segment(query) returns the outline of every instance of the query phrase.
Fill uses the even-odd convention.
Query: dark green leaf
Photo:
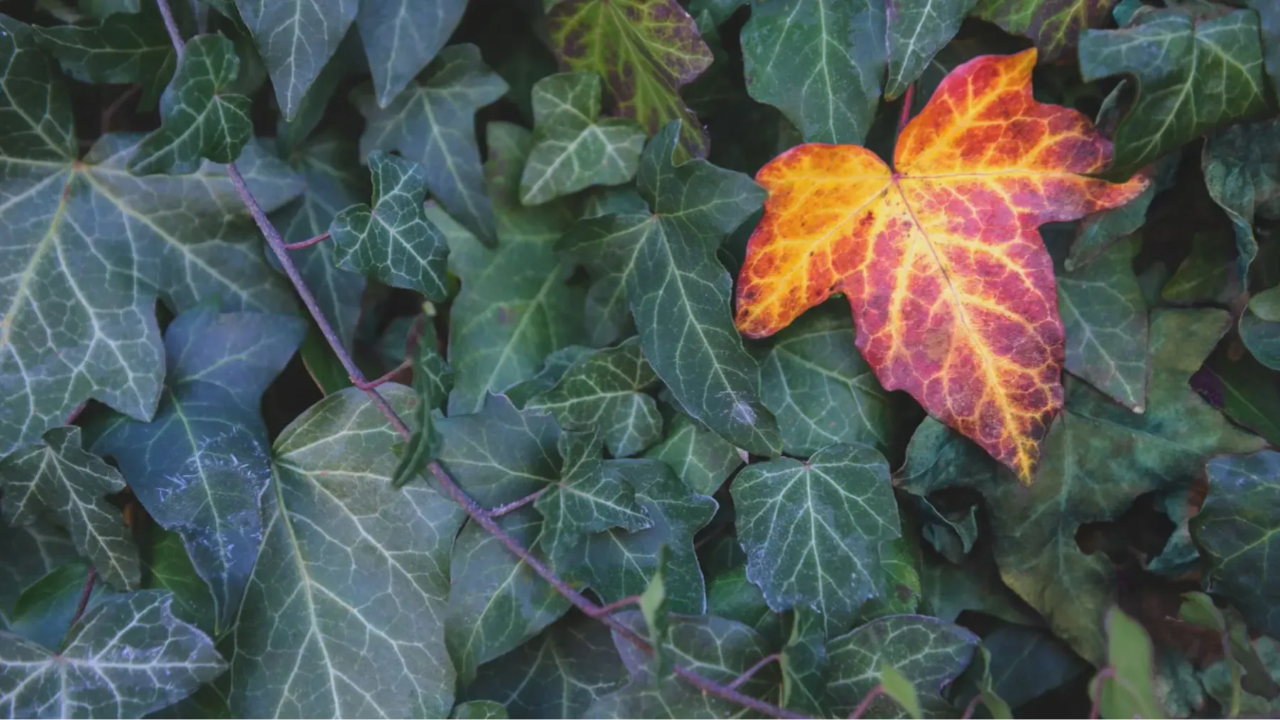
[[[1025,35],[1033,40],[1038,48],[1040,61],[1052,61],[1074,48],[1082,31],[1107,24],[1110,17],[1110,10],[1117,0],[979,0],[974,14],[978,17],[997,24],[1011,33]]]
[[[356,18],[356,24],[368,57],[379,106],[386,107],[440,51],[459,22],[466,7],[466,0],[362,0]]]
[[[533,398],[546,392],[557,384],[570,367],[580,360],[596,352],[593,348],[583,346],[573,345],[555,351],[547,356],[541,370],[533,377],[509,388],[504,394],[517,409],[522,409]]]
[[[949,43],[959,30],[964,17],[974,7],[976,0],[898,0],[891,5],[887,5],[887,24],[888,72],[885,84],[884,95],[887,100],[893,100],[903,95],[911,84],[919,78],[936,53]]]
[[[455,706],[449,717],[458,720],[481,720],[496,719],[505,720],[509,717],[505,708],[496,702],[488,701],[468,701]]]
[[[675,417],[663,442],[647,451],[644,457],[660,460],[669,466],[691,490],[699,494],[712,495],[744,462],[743,458],[733,446],[718,435],[704,428],[685,414],[679,413]]]
[[[181,537],[176,533],[155,528],[150,531],[153,540],[144,556],[149,577],[145,580],[148,588],[171,591],[175,602],[172,609],[177,618],[194,626],[207,634],[213,635],[216,613],[214,598],[205,582],[195,570]]]
[[[76,560],[79,555],[67,534],[59,528],[50,524],[40,523],[24,527],[12,527],[0,521],[0,630],[5,629],[12,620],[14,608],[22,591],[56,568]]]
[[[307,329],[301,320],[287,316],[243,313],[219,315],[214,307],[203,306],[182,314],[170,324],[165,336],[167,372],[165,393],[152,423],[142,423],[123,417],[94,443],[94,451],[114,457],[135,495],[158,525],[181,534],[195,567],[213,593],[216,608],[215,633],[219,634],[232,625],[236,609],[256,560],[263,526],[260,512],[261,498],[271,478],[268,432],[258,412],[262,394],[293,355]]]
[[[808,462],[785,458],[750,465],[739,473],[732,486],[739,539],[748,556],[747,575],[763,592],[772,609],[779,612],[798,607],[811,608],[824,615],[829,635],[847,628],[865,601],[884,592],[880,553],[881,544],[900,536],[898,513],[890,481],[888,465],[880,454],[863,446],[832,445],[816,453]]]
[[[707,614],[740,622],[754,629],[771,642],[781,644],[784,640],[783,616],[770,610],[761,590],[747,579],[745,558],[734,567],[711,575],[704,562],[704,571],[709,576],[707,586]],[[735,538],[729,537],[727,541],[737,547]]]
[[[439,438],[434,426],[434,413],[443,407],[453,384],[453,371],[428,342],[419,341],[414,348],[413,383],[417,399],[415,408],[416,420],[412,435],[401,455],[401,459],[392,476],[392,486],[400,487],[426,469],[427,465],[437,456],[439,449]]]
[[[86,563],[72,562],[55,569],[23,591],[16,604],[9,630],[15,635],[43,646],[51,651],[59,651],[74,619],[88,579],[90,568]],[[104,583],[95,583],[86,604],[86,610],[94,607],[114,592]]]
[[[1251,310],[1246,309],[1241,315],[1239,323],[1239,333],[1244,344],[1256,359],[1263,365],[1273,370],[1280,370],[1280,322],[1268,322],[1260,318]]]
[[[344,209],[334,217],[328,230],[336,246],[334,257],[341,267],[375,278],[388,285],[414,290],[437,302],[447,299],[446,268],[447,246],[443,235],[429,220],[423,206],[426,190],[426,172],[416,163],[379,151],[373,151],[368,158],[373,188],[373,206],[361,204]]]
[[[535,205],[596,185],[620,185],[634,178],[646,136],[639,124],[633,120],[622,118],[599,119],[601,107],[601,77],[592,71],[554,75],[538,81],[533,87],[533,110],[535,118],[534,144],[521,176],[520,197],[522,204]]]
[[[277,111],[276,134],[281,156],[290,159],[322,121],[340,84],[347,78],[354,75],[363,75],[368,68],[364,61],[363,51],[358,34],[349,32],[303,97],[294,116],[287,119]],[[236,48],[241,52],[242,61],[246,56],[244,50],[238,42]],[[261,63],[255,47],[252,55]]]
[[[670,610],[666,584],[666,574],[670,556],[669,548],[665,545],[659,547],[656,568],[649,581],[648,587],[639,595],[638,604],[647,632],[647,638],[650,646],[653,650],[650,666],[653,677],[659,680],[667,678],[672,674],[671,655],[672,638],[671,633]]]
[[[494,236],[493,211],[484,191],[479,152],[474,134],[475,112],[498,99],[507,91],[506,83],[482,62],[478,48],[472,45],[458,45],[444,49],[416,81],[384,107],[375,102],[372,89],[366,85],[357,89],[351,97],[366,119],[366,126],[360,140],[361,155],[367,155],[375,150],[398,151],[408,159],[417,162],[426,172],[426,184],[434,197],[469,230],[487,242]]]
[[[1238,259],[1236,265],[1241,284],[1247,284],[1249,268],[1258,253],[1258,243],[1253,231],[1255,220],[1261,218],[1272,220],[1280,219],[1280,119],[1264,122],[1236,125],[1211,136],[1204,146],[1202,164],[1206,187],[1214,201],[1222,207],[1231,221],[1235,234]]]
[[[793,616],[791,636],[781,651],[779,661],[782,674],[781,706],[817,717],[827,717],[824,707],[829,661],[825,644],[826,638],[825,621],[819,613],[806,610],[797,610]]]
[[[1192,237],[1192,248],[1190,253],[1182,262],[1161,289],[1161,299],[1169,303],[1179,305],[1226,304],[1242,290],[1241,280],[1235,270],[1236,253],[1230,236],[1223,232],[1197,232]]]
[[[1217,17],[1196,18],[1181,8],[1138,14],[1132,26],[1117,30],[1088,30],[1080,37],[1080,70],[1086,82],[1124,73],[1137,78],[1137,97],[1115,132],[1115,174],[1130,173],[1217,126],[1252,117],[1267,110],[1257,14],[1247,10],[1228,12]]]
[[[278,104],[285,118],[293,119],[297,113],[304,97],[338,47],[357,13],[357,3],[353,0],[234,0],[240,16],[253,35],[271,78]]]
[[[219,676],[227,667],[207,636],[175,618],[170,611],[171,595],[155,591],[142,591],[108,598],[90,611],[73,627],[69,644],[57,654],[14,635],[0,632],[0,711],[11,717],[139,717],[181,700],[202,684]]]
[[[63,70],[81,82],[118,84],[139,83],[143,86],[141,105],[152,107],[168,83],[176,65],[177,56],[155,2],[143,2],[140,14],[115,13],[92,25],[65,25],[34,29],[44,50],[57,59]]]
[[[1012,706],[1017,707],[1073,679],[1089,667],[1064,644],[1045,630],[1018,624],[1001,624],[996,630],[983,637],[983,646],[991,653],[990,672],[993,686],[998,695]]]
[[[126,483],[119,472],[95,455],[81,449],[81,431],[77,426],[48,429],[41,445],[25,447],[0,460],[0,486],[4,492],[3,514],[6,522],[15,526],[28,526],[49,519],[67,530],[80,554],[90,560],[104,579],[119,589],[134,589],[140,584],[140,564],[137,551],[118,509],[106,501],[106,496],[122,491]]]
[[[490,507],[517,500],[559,480],[561,463],[557,453],[557,444],[561,430],[552,418],[538,413],[516,410],[506,397],[490,395],[480,412],[469,415],[455,415],[436,421],[435,426],[440,436],[439,462],[452,478],[482,505]]]

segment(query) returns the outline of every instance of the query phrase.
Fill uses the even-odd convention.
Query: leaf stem
[[[857,720],[863,717],[872,704],[877,698],[887,695],[883,684],[877,684],[872,690],[867,693],[859,704],[849,716],[849,720]]]
[[[640,603],[640,596],[636,595],[630,595],[597,608],[596,613],[593,617],[597,617],[609,615],[622,608]]]
[[[391,380],[411,367],[413,363],[411,359],[405,359],[400,365],[381,376],[373,380],[367,380],[351,378],[354,385],[358,388],[366,391],[379,386]]]
[[[169,36],[176,53],[180,56],[184,48],[184,42],[177,24],[167,0],[157,0],[157,4]]]
[[[289,243],[285,245],[286,250],[293,251],[300,250],[322,242],[330,237],[330,233],[327,231],[312,238],[294,243]]]
[[[764,657],[744,672],[727,686],[732,689],[737,689],[747,682],[759,671],[771,663],[776,661],[781,662],[781,657],[780,653],[774,653]]]
[[[900,135],[910,119],[914,96],[915,82],[909,84],[903,96],[902,101],[903,102],[900,114],[897,130],[897,135]]]
[[[965,710],[960,720],[968,720],[973,717],[974,714],[978,705],[983,699],[983,692],[978,692],[970,701],[967,705]]]
[[[534,502],[540,497],[547,492],[549,486],[540,489],[530,494],[515,501],[490,509],[489,514],[493,517],[500,517],[506,515],[527,505]]]
[[[68,635],[73,627],[76,625],[86,611],[97,577],[96,567],[90,566],[87,574],[85,583],[81,593],[77,607],[68,628]]]

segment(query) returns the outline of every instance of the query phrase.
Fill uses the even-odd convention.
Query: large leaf
[[[1112,7],[1118,0],[979,0],[974,13],[977,17],[996,23],[1009,32],[1025,35],[1034,41],[1044,61],[1053,61],[1075,47],[1082,31],[1107,24],[1110,19]]]
[[[942,690],[966,669],[979,642],[978,638],[966,629],[934,618],[908,615],[883,617],[828,642],[829,672],[827,695],[828,709],[837,717],[847,716],[880,681],[881,668],[887,666],[894,669],[914,686],[926,717],[950,717],[955,711],[941,696]],[[872,717],[903,717],[902,709],[887,698],[879,698],[866,711]]]
[[[972,438],[1029,484],[1040,459],[1040,442],[1061,405],[1060,369],[1065,349],[1051,263],[1037,229],[1043,223],[1071,219],[1128,201],[1147,186],[1145,177],[1117,186],[1087,175],[1104,169],[1111,146],[1082,114],[1070,109],[1035,102],[1030,89],[1035,50],[1008,56],[982,56],[957,67],[941,83],[924,109],[903,130],[896,145],[893,170],[865,147],[804,144],[772,160],[757,176],[770,193],[763,219],[751,237],[737,288],[737,327],[749,337],[766,337],[787,326],[805,310],[842,291],[851,301],[858,347],[886,389],[906,389],[932,414]],[[1002,119],[992,124],[984,118],[993,114]]]
[[[92,397],[138,420],[149,419],[158,402],[163,378],[162,348],[153,310],[158,295],[176,312],[217,296],[226,310],[290,311],[295,305],[289,288],[264,261],[258,233],[221,166],[207,164],[192,176],[134,178],[123,167],[137,142],[137,136],[105,136],[80,159],[66,89],[24,25],[0,17],[0,172],[0,222],[5,239],[0,261],[11,279],[0,288],[0,456],[37,440],[46,429],[61,424],[75,407]],[[299,193],[300,185],[289,170],[250,143],[241,156],[241,170],[262,207],[272,210]]]
[[[685,105],[679,94],[680,88],[700,75],[713,61],[712,53],[701,38],[694,20],[676,0],[563,0],[550,8],[547,21],[552,46],[561,64],[574,71],[596,72],[604,78],[617,114],[638,121],[648,133],[655,134],[674,119],[682,121],[681,148],[690,155],[706,156],[709,140],[699,121]]]
[[[446,258],[448,251],[444,236],[430,221],[423,206],[426,190],[426,172],[415,163],[381,151],[373,151],[367,159],[372,176],[373,194],[372,205],[360,204],[345,208],[334,217],[329,232],[336,246],[335,259],[342,268],[373,277],[388,285],[416,291],[439,303],[447,298],[446,279]]]
[[[207,636],[172,616],[170,594],[156,591],[144,591],[107,598],[88,612],[70,631],[68,645],[56,654],[39,645],[0,631],[0,711],[10,717],[87,718],[141,717],[176,702],[221,674],[227,667]]]
[[[1086,83],[1122,73],[1137,78],[1137,97],[1115,131],[1115,173],[1130,173],[1215,127],[1254,116],[1267,109],[1257,14],[1244,9],[1204,19],[1192,17],[1189,10],[1175,8],[1137,14],[1134,26],[1116,30],[1088,30],[1080,39],[1080,69]]]
[[[376,102],[371,88],[365,85],[353,92],[352,98],[366,119],[366,126],[360,138],[361,155],[367,155],[374,150],[397,151],[426,170],[426,186],[451,215],[487,243],[494,235],[493,211],[484,192],[480,156],[474,132],[476,111],[505,95],[507,84],[482,62],[478,48],[472,45],[456,45],[443,50],[417,80],[384,108]]]
[[[521,203],[534,205],[596,185],[617,185],[625,183],[634,177],[645,138],[644,130],[635,121],[624,118],[599,118],[601,107],[601,77],[593,72],[554,74],[533,85],[533,110],[535,118],[534,144],[521,178]]]
[[[1280,615],[1277,611],[1280,594],[1280,570],[1271,563],[1270,552],[1280,525],[1280,453],[1265,450],[1249,456],[1216,458],[1207,464],[1209,492],[1199,513],[1191,521],[1192,534],[1197,544],[1208,559],[1210,569],[1208,580],[1210,590],[1227,596],[1241,610],[1250,626],[1269,635],[1280,633]]]
[[[284,367],[301,342],[307,326],[299,319],[281,315],[241,313],[219,315],[214,307],[204,306],[182,314],[170,324],[165,334],[167,377],[160,407],[150,424],[122,417],[93,444],[94,451],[113,457],[135,495],[156,523],[181,535],[196,570],[212,590],[215,604],[215,634],[229,628],[257,557],[262,533],[261,498],[271,479],[270,441],[259,411],[262,394]]]
[[[487,392],[501,392],[522,381],[533,378],[549,353],[576,343],[581,338],[581,293],[565,283],[573,267],[554,252],[551,245],[566,229],[570,220],[565,207],[553,202],[534,208],[521,208],[518,199],[519,178],[532,142],[528,131],[506,123],[491,123],[488,127],[489,161],[485,169],[490,196],[497,208],[499,247],[488,251],[472,237],[450,237],[451,266],[462,281],[462,288],[451,309],[449,360],[456,373],[455,390],[449,399],[450,414],[479,411]]]
[[[733,446],[722,438],[701,426],[687,415],[680,413],[671,422],[665,440],[645,453],[645,457],[660,460],[667,464],[688,487],[698,494],[712,495],[732,473],[744,464],[743,458]]]
[[[265,529],[260,553],[236,622],[228,699],[233,712],[240,717],[406,717],[416,715],[443,717],[453,704],[455,673],[445,648],[444,618],[449,584],[449,552],[464,517],[461,509],[429,487],[419,484],[393,489],[389,482],[397,460],[392,448],[400,439],[378,409],[354,388],[324,398],[283,432],[274,446],[274,477],[263,502]],[[384,384],[380,390],[399,414],[408,415],[415,396],[405,387]]]
[[[1083,524],[1117,519],[1143,494],[1188,483],[1212,453],[1257,451],[1263,442],[1233,426],[1189,387],[1188,380],[1227,329],[1228,315],[1214,310],[1157,311],[1151,324],[1150,377],[1146,412],[1136,415],[1083,384],[1069,383],[1066,410],[1046,438],[1044,463],[1031,488],[1020,488],[974,445],[945,430],[939,423],[927,420],[913,438],[901,479],[902,487],[921,494],[949,486],[972,486],[984,493],[990,514],[995,556],[1005,583],[1047,618],[1050,627],[1085,659],[1101,663],[1106,655],[1100,620],[1108,607],[1115,585],[1115,570],[1105,556],[1082,552],[1075,536]]]
[[[557,450],[560,428],[551,417],[530,411],[517,411],[507,397],[490,395],[480,412],[466,415],[455,415],[435,421],[440,438],[439,461],[456,482],[481,504],[490,507],[517,500],[559,480],[561,463]]]
[[[1235,232],[1237,252],[1237,273],[1242,286],[1247,286],[1250,266],[1258,253],[1258,244],[1253,228],[1256,219],[1280,220],[1280,120],[1274,120],[1233,126],[1211,136],[1203,148],[1202,165],[1206,186],[1212,198],[1228,214]]]
[[[849,627],[858,609],[870,598],[884,593],[880,546],[900,535],[898,511],[890,482],[888,464],[878,452],[862,446],[832,445],[819,451],[805,463],[789,458],[753,464],[739,473],[732,486],[738,537],[748,557],[747,576],[762,589],[771,609],[779,612],[796,608],[810,608],[822,614],[830,635]]]
[[[105,497],[125,490],[125,480],[118,471],[93,454],[81,449],[80,428],[73,426],[49,429],[44,435],[42,444],[21,449],[0,461],[0,487],[4,494],[3,512],[5,521],[16,527],[35,525],[48,518],[66,529],[80,553],[89,559],[108,582],[120,589],[135,589],[140,581],[140,565],[137,551],[118,509],[109,503]]]
[[[368,57],[379,106],[386,107],[441,50],[460,21],[467,4],[467,0],[362,0],[356,18],[359,34]]]
[[[286,119],[293,119],[298,112],[304,97],[338,47],[357,13],[357,0],[234,0],[240,16],[252,34],[269,73],[279,107]]]
[[[728,314],[731,280],[713,253],[722,237],[737,227],[759,206],[760,190],[750,179],[700,160],[674,165],[678,128],[673,122],[650,142],[642,156],[638,184],[652,214],[621,213],[582,221],[565,240],[574,255],[600,274],[621,273],[646,358],[687,413],[737,446],[762,455],[775,455],[781,445],[775,420],[758,398],[758,369],[734,331]]]

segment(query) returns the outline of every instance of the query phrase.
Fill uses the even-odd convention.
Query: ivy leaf
[[[171,323],[165,335],[167,379],[159,409],[150,424],[120,418],[94,444],[93,451],[112,456],[141,504],[158,524],[181,535],[195,567],[212,592],[216,611],[215,635],[232,626],[239,601],[255,563],[262,534],[261,499],[271,477],[269,437],[259,411],[262,394],[297,350],[307,329],[303,320],[288,316],[242,313],[219,315],[215,307],[203,306],[184,313]]]
[[[658,377],[644,357],[638,339],[633,338],[616,347],[598,351],[577,361],[554,387],[529,401],[527,409],[553,413],[563,429],[574,431],[585,431],[600,428],[611,455],[618,458],[634,455],[647,449],[662,438],[662,419],[654,399],[641,391],[657,383]]]
[[[679,412],[670,424],[666,438],[660,443],[645,453],[644,457],[663,461],[694,492],[703,495],[712,495],[745,462],[734,446],[716,434],[704,428],[685,414]]]
[[[677,166],[673,163],[679,128],[673,123],[651,140],[641,158],[638,185],[653,214],[618,214],[582,221],[563,242],[573,255],[593,268],[622,273],[646,358],[687,413],[736,445],[761,455],[775,455],[780,445],[776,421],[758,398],[758,369],[733,330],[727,313],[731,281],[712,252],[722,237],[742,223],[758,205],[761,191],[748,178],[697,159]]]
[[[1263,43],[1265,68],[1279,97],[1280,95],[1280,9],[1266,0],[1246,0],[1246,5],[1258,13],[1260,20],[1260,27]]]
[[[366,127],[360,138],[360,153],[365,156],[375,150],[398,151],[408,159],[416,162],[425,170],[427,187],[449,213],[489,245],[494,234],[493,212],[483,185],[480,156],[474,133],[475,112],[500,98],[507,92],[507,84],[482,62],[478,48],[473,45],[456,45],[444,49],[412,85],[384,107],[375,102],[372,89],[367,85],[354,90],[352,99],[366,119]]]
[[[605,78],[617,115],[639,121],[647,133],[656,134],[672,121],[681,120],[680,145],[683,154],[700,158],[708,153],[709,140],[701,124],[680,98],[679,89],[703,73],[713,62],[711,51],[701,38],[695,21],[676,0],[564,0],[551,7],[547,16],[550,43],[562,65],[573,71],[596,73]]]
[[[1243,287],[1247,285],[1250,267],[1258,252],[1258,243],[1253,229],[1256,219],[1280,220],[1280,148],[1280,120],[1271,121],[1236,125],[1214,134],[1205,144],[1202,155],[1202,166],[1206,186],[1211,197],[1226,212],[1235,232],[1237,252],[1237,273]]]
[[[787,326],[805,310],[842,291],[850,300],[857,332],[856,344],[887,390],[905,389],[933,414],[976,441],[1030,484],[1040,457],[1039,442],[1061,405],[1060,371],[1064,340],[1056,306],[1052,263],[1037,230],[1042,223],[1067,220],[1127,202],[1147,187],[1145,176],[1117,186],[1088,175],[1104,169],[1111,144],[1076,110],[1035,102],[1030,89],[1036,50],[1008,56],[980,56],[953,69],[898,138],[893,170],[866,147],[802,144],[774,159],[756,175],[770,193],[763,219],[751,236],[737,288],[737,328],[750,338],[766,337]],[[992,126],[975,119],[997,107],[1003,132],[993,146]]]
[[[708,562],[702,562],[704,572],[710,576],[707,583],[707,614],[740,622],[757,631],[772,643],[781,644],[785,639],[782,615],[773,612],[768,606],[760,589],[748,580],[746,572],[746,558],[735,537],[726,535],[724,539],[741,557],[732,567],[712,573]]]
[[[570,607],[569,601],[479,525],[470,522],[458,536],[449,565],[450,584],[445,638],[461,684],[469,683],[475,676],[477,667],[518,647],[564,614]],[[535,547],[544,528],[544,521],[533,508],[524,507],[496,520],[523,547]]]
[[[1115,569],[1103,556],[1083,553],[1075,537],[1081,525],[1120,518],[1138,496],[1192,478],[1212,453],[1251,452],[1263,446],[1259,439],[1235,428],[1191,389],[1187,382],[1227,329],[1229,317],[1217,310],[1156,311],[1151,324],[1150,378],[1146,413],[1134,414],[1080,383],[1069,383],[1066,410],[1045,439],[1045,462],[1033,485],[1026,490],[1008,482],[1007,476],[970,444],[946,432],[939,423],[926,420],[912,440],[899,485],[920,494],[955,485],[976,487],[984,494],[992,520],[994,554],[1005,583],[1045,617],[1053,631],[1086,659],[1097,663],[1105,660],[1105,643],[1097,620],[1109,605],[1115,582]]]
[[[520,173],[532,143],[528,131],[506,123],[489,123],[488,130],[489,161],[485,170],[491,197],[498,210],[499,247],[491,252],[472,240],[464,247],[451,246],[453,269],[462,278],[462,288],[451,309],[449,359],[456,372],[456,385],[449,402],[449,414],[476,412],[483,404],[486,392],[501,392],[535,375],[548,354],[574,344],[581,338],[581,292],[565,284],[573,266],[556,255],[551,243],[563,233],[571,220],[565,208],[557,203],[531,208],[520,207],[517,196]]]
[[[452,415],[434,422],[440,437],[439,460],[443,469],[482,506],[492,507],[519,499],[560,480],[560,461],[556,450],[561,430],[552,418],[532,411],[517,411],[506,396],[490,395],[479,412],[468,415]]]
[[[1117,0],[1052,0],[1048,2],[1033,0],[980,0],[974,12],[975,17],[995,23],[1010,33],[1025,35],[1034,41],[1044,62],[1054,61],[1075,47],[1082,32],[1108,23]]]
[[[445,281],[447,248],[444,236],[429,220],[423,206],[426,190],[426,173],[416,163],[375,150],[368,157],[373,186],[373,206],[361,204],[346,208],[334,217],[329,230],[336,247],[335,258],[341,267],[375,278],[390,286],[414,290],[437,302],[445,300],[448,294]]]
[[[1013,707],[1018,707],[1070,681],[1085,671],[1088,666],[1064,644],[1044,629],[1003,622],[994,630],[983,637],[983,646],[991,653],[990,672],[994,691]]]
[[[139,175],[160,173],[187,174],[197,171],[203,159],[222,164],[236,162],[244,147],[253,137],[250,98],[227,91],[239,74],[239,61],[231,41],[221,35],[201,35],[187,42],[181,54],[174,77],[162,95],[160,105],[163,125],[142,139],[128,164],[128,170]]]
[[[534,144],[521,178],[521,202],[526,205],[535,205],[582,190],[593,185],[619,185],[630,181],[635,175],[646,134],[636,121],[625,118],[599,118],[601,107],[601,77],[592,71],[552,75],[535,82],[532,92],[535,123]]]
[[[277,101],[285,119],[292,120],[297,114],[304,97],[338,47],[357,14],[357,0],[235,0],[235,6],[254,38],[271,79]]]
[[[196,571],[181,537],[175,533],[156,528],[150,532],[150,546],[144,551],[149,589],[158,589],[172,592],[174,601],[173,610],[176,617],[210,635],[214,634],[214,625],[217,615],[213,596],[207,584]]]
[[[580,360],[593,354],[596,350],[590,347],[571,345],[553,352],[546,357],[542,369],[533,377],[513,386],[503,393],[517,409],[523,409],[529,401],[553,388],[573,365]]]
[[[670,550],[665,544],[659,547],[656,567],[644,592],[639,595],[638,603],[650,646],[653,650],[650,665],[653,678],[664,679],[672,675],[671,655],[670,648],[672,644],[669,602],[667,595],[666,578],[667,567],[670,557]]]
[[[460,21],[467,4],[465,0],[361,0],[355,23],[367,54],[379,107],[387,107],[394,99],[441,50]]]
[[[140,565],[137,551],[118,509],[106,501],[106,496],[122,491],[126,486],[119,472],[95,455],[82,449],[80,428],[70,426],[46,430],[41,445],[23,448],[0,460],[0,485],[4,492],[3,514],[6,522],[17,527],[29,526],[48,518],[67,530],[80,554],[89,559],[107,582],[120,589],[135,589],[140,583]]]
[[[1145,405],[1147,373],[1148,310],[1136,276],[1133,271],[1133,260],[1140,248],[1139,238],[1131,238],[1114,245],[1088,265],[1057,276],[1059,309],[1064,326],[1066,341],[1065,368],[1136,412],[1142,412]]]
[[[933,618],[900,614],[875,620],[829,642],[827,647],[830,666],[827,693],[828,709],[834,717],[846,717],[880,681],[880,670],[884,665],[893,668],[916,689],[925,717],[949,717],[955,711],[940,693],[967,668],[980,640],[967,629]],[[889,699],[876,699],[866,711],[870,717],[903,717],[902,709]]]
[[[785,452],[804,458],[833,443],[866,444],[886,454],[899,447],[909,427],[903,420],[916,419],[902,394],[891,394],[883,389],[869,366],[858,352],[844,312],[825,304],[821,310],[805,314],[791,326],[778,334],[761,366],[762,400],[778,419]]]
[[[539,542],[554,566],[588,534],[618,527],[634,532],[650,527],[652,523],[636,501],[633,488],[616,473],[606,470],[600,458],[601,437],[598,431],[565,432],[560,435],[558,447],[563,463],[560,480],[535,501],[534,505],[547,523]]]
[[[10,526],[7,522],[0,522],[0,630],[6,629],[13,619],[13,611],[22,592],[54,569],[77,560],[79,556],[70,538],[62,529],[47,523],[39,523],[23,527]]]
[[[883,592],[880,545],[900,535],[897,506],[894,500],[887,461],[877,452],[863,446],[833,445],[819,451],[806,463],[788,457],[750,465],[740,472],[732,486],[738,537],[748,557],[747,577],[762,589],[771,609],[778,612],[800,607],[813,609],[823,615],[829,635],[849,627],[863,602]]]
[[[158,402],[163,378],[162,346],[153,311],[157,295],[177,313],[217,296],[226,310],[290,311],[296,306],[290,288],[264,261],[258,233],[221,166],[207,164],[192,176],[136,178],[123,167],[137,142],[137,136],[106,135],[80,160],[67,90],[25,25],[0,17],[0,194],[10,200],[0,211],[0,223],[6,238],[6,267],[28,283],[9,283],[0,293],[0,456],[37,440],[46,429],[62,424],[74,407],[92,397],[137,420],[149,420]],[[264,209],[274,210],[300,192],[299,182],[286,167],[249,143],[241,157],[241,171]]]
[[[185,698],[202,684],[218,677],[227,667],[208,637],[171,615],[171,595],[154,590],[109,597],[88,612],[72,629],[69,644],[56,654],[37,644],[0,632],[0,711],[11,717],[140,717]]]
[[[1280,453],[1266,450],[1247,456],[1214,458],[1206,467],[1210,489],[1202,508],[1191,520],[1191,530],[1196,543],[1209,561],[1208,589],[1226,596],[1241,610],[1250,626],[1271,636],[1280,631],[1280,614],[1276,610],[1280,589],[1280,579],[1271,563],[1270,552],[1277,527],[1277,510],[1280,506]]]
[[[606,625],[580,614],[574,614],[559,621],[518,649],[480,667],[476,679],[467,687],[466,697],[500,702],[513,717],[553,719],[582,717],[589,706],[599,698],[616,689],[625,671]]]
[[[1156,696],[1154,651],[1151,639],[1140,624],[1116,607],[1107,612],[1106,621],[1109,638],[1108,667],[1112,668],[1115,677],[1101,681],[1096,680],[1090,683],[1090,695],[1102,694],[1097,700],[1107,717],[1162,717],[1168,714],[1162,707]]]
[[[12,634],[54,651],[58,651],[76,615],[82,596],[88,611],[115,592],[105,583],[95,582],[88,597],[84,596],[90,566],[82,561],[74,561],[53,570],[24,590],[18,600],[9,629]]]
[[[397,462],[392,447],[400,440],[380,411],[353,387],[322,399],[286,428],[274,444],[274,479],[263,500],[265,528],[260,553],[235,626],[228,699],[236,717],[314,716],[445,716],[453,704],[455,673],[446,652],[444,620],[449,586],[449,553],[464,516],[455,504],[423,484],[393,490],[389,481]],[[415,398],[407,388],[385,384],[379,389],[398,413],[407,413]],[[306,669],[303,675],[279,672],[282,667]]]
[[[491,718],[505,720],[509,717],[504,706],[490,701],[471,701],[458,704],[451,712],[449,718],[459,720],[486,720]]]
[[[670,551],[665,580],[671,612],[695,615],[703,614],[706,606],[704,581],[693,546],[693,535],[711,520],[718,506],[711,498],[693,493],[662,463],[654,460],[633,459],[604,461],[602,471],[633,487],[636,502],[651,522],[651,527],[636,532],[614,529],[588,536],[564,565],[566,578],[586,583],[607,603],[644,592],[658,566],[660,548],[665,545]]]
[[[1136,77],[1139,89],[1132,106],[1114,132],[1115,158],[1113,172],[1117,175],[1130,173],[1217,126],[1243,120],[1263,112],[1267,109],[1257,15],[1245,9],[1199,20],[1181,8],[1137,14],[1132,26],[1117,30],[1088,30],[1080,37],[1080,69],[1086,83],[1122,73]]]
[[[779,663],[782,674],[781,706],[817,717],[828,717],[824,708],[829,662],[826,646],[826,620],[818,613],[807,610],[799,610],[794,614],[790,637],[780,653]]]
[[[434,414],[444,406],[453,384],[453,371],[430,344],[421,339],[415,345],[413,357],[413,386],[417,396],[416,421],[412,435],[401,455],[401,459],[392,476],[392,486],[400,487],[423,471],[439,452],[439,437],[436,431]]]
[[[1247,309],[1242,313],[1239,323],[1239,332],[1241,339],[1246,347],[1261,364],[1273,370],[1280,370],[1280,322],[1268,322],[1259,318],[1251,309]]]
[[[937,4],[932,0],[900,0],[885,4],[887,25],[888,71],[883,94],[887,100],[893,100],[904,94],[913,81],[919,78],[935,55],[955,37],[965,17],[973,8],[977,0],[945,0]]]

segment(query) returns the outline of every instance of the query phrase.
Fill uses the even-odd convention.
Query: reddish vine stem
[[[493,508],[488,511],[491,517],[500,517],[511,513],[529,504],[534,502],[546,492],[549,488],[545,487],[537,491],[515,501]]]
[[[405,359],[400,365],[381,376],[373,380],[367,380],[352,378],[353,384],[358,388],[366,391],[377,387],[391,380],[412,366],[412,359]]]
[[[872,690],[867,693],[859,704],[849,716],[849,720],[857,720],[863,717],[874,701],[878,698],[887,694],[882,684],[877,684]]]
[[[1111,666],[1107,666],[1102,669],[1094,680],[1094,690],[1091,709],[1089,716],[1090,720],[1093,720],[1100,717],[1103,684],[1108,679],[1117,679],[1115,668]]]
[[[87,608],[96,580],[97,573],[95,567],[91,566],[88,571],[83,589],[75,612],[70,623],[69,628],[73,628],[83,615]]]
[[[771,663],[781,661],[781,657],[780,653],[774,653],[764,657],[744,672],[727,686],[736,690],[752,678],[759,671]]]
[[[301,250],[319,243],[329,238],[331,233],[326,232],[309,239],[293,243],[287,243],[284,249],[291,251]]]
[[[915,85],[911,82],[908,86],[903,96],[903,104],[901,109],[897,132],[899,136],[909,121],[913,103],[914,89]]]
[[[982,701],[983,696],[981,692],[980,692],[974,696],[967,705],[965,710],[960,720],[968,720],[973,717],[974,714],[980,701]]]
[[[630,595],[597,608],[596,613],[593,617],[598,617],[610,615],[620,609],[626,607],[640,603],[640,597],[637,595]]]

